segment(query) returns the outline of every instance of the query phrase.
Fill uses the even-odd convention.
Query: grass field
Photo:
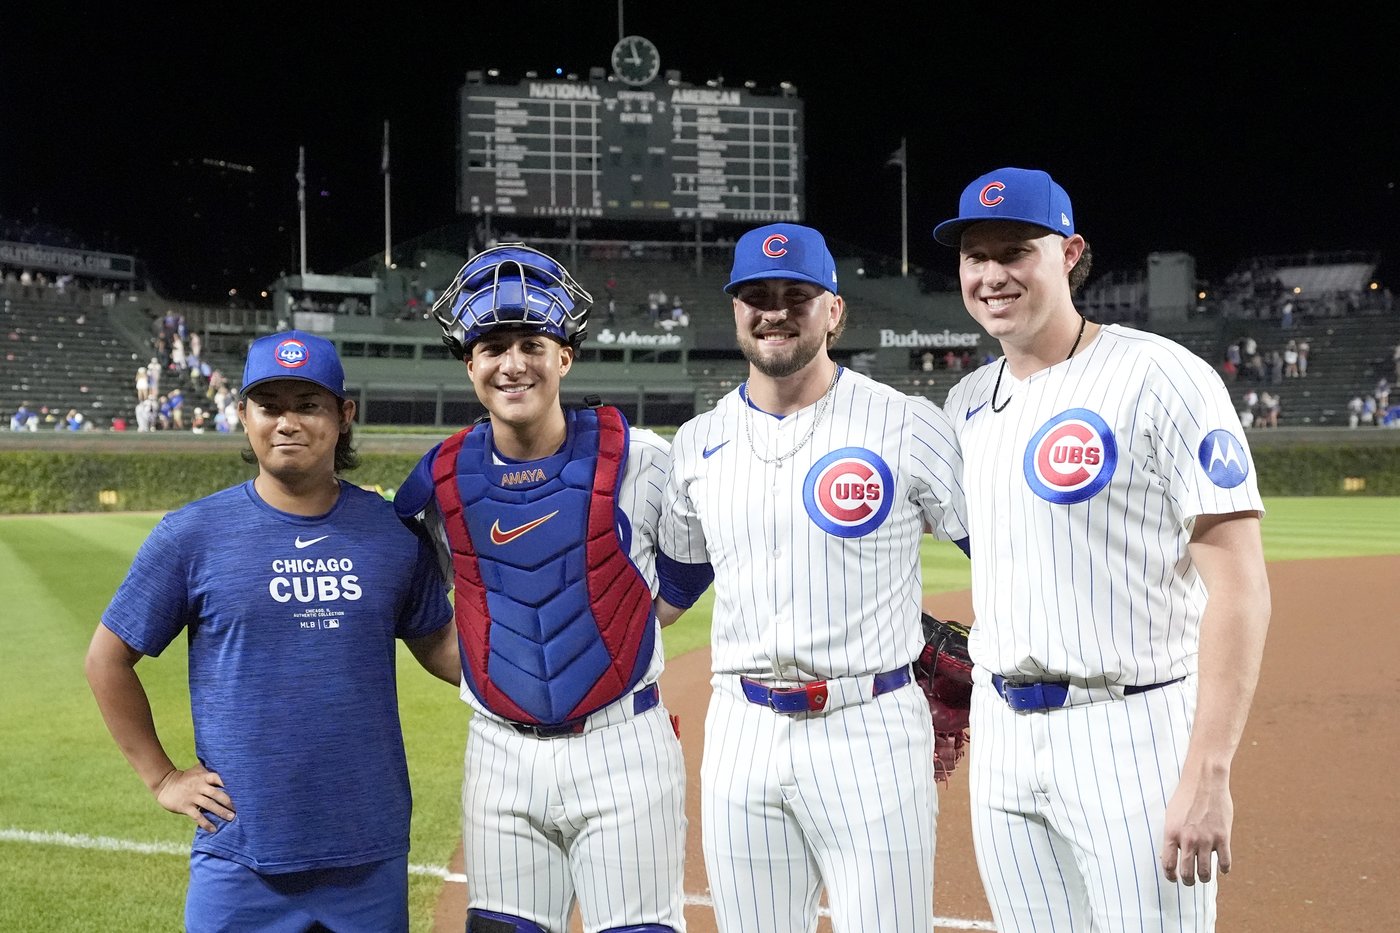
[[[146,514],[0,516],[0,765],[0,927],[10,933],[69,931],[163,931],[180,927],[191,824],[160,809],[126,764],[105,729],[82,674],[82,659],[92,631],[135,551],[159,516]],[[457,843],[460,782],[467,710],[448,686],[431,678],[400,649],[400,700],[415,800],[411,863],[418,868],[411,881],[413,930],[428,931],[443,871]],[[1270,560],[1400,554],[1400,499],[1270,499],[1264,524],[1266,556]],[[144,660],[139,668],[155,707],[158,728],[177,763],[188,763],[193,757],[183,644],[176,643],[162,658]],[[968,563],[951,545],[927,543],[924,555],[925,585],[930,593],[968,588]],[[665,634],[668,652],[674,655],[708,643],[709,595]]]

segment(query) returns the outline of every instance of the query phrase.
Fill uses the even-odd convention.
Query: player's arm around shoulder
[[[672,468],[671,443],[651,430],[633,428],[632,433],[632,459],[640,471],[639,480],[656,493],[647,497],[648,504],[656,507],[649,510],[643,531],[650,537],[656,557],[657,586],[685,605],[675,605],[660,594],[655,598],[654,606],[659,625],[663,628],[672,624],[679,619],[699,595],[690,596],[689,591],[694,586],[685,582],[691,575],[690,570],[665,556],[659,545],[659,527],[664,515],[663,503]]]
[[[398,518],[418,540],[418,558],[413,585],[414,593],[405,623],[420,632],[425,627],[432,629],[424,634],[406,634],[404,642],[421,666],[436,677],[457,687],[461,680],[461,660],[457,635],[449,594],[453,579],[452,560],[441,515],[434,500],[429,500],[415,516]]]
[[[657,533],[656,566],[659,592],[655,603],[658,620],[663,628],[673,623],[696,602],[713,581],[714,571],[704,547],[704,538],[695,508],[689,497],[689,486],[696,464],[702,459],[697,453],[699,419],[691,419],[679,428],[670,445]]]
[[[965,554],[969,553],[967,508],[964,484],[964,463],[955,425],[943,409],[927,399],[911,397],[910,414],[914,443],[911,448],[911,456],[914,492],[925,512],[925,531],[938,538],[956,543]]]

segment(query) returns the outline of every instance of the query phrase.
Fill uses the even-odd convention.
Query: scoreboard
[[[747,90],[657,84],[645,87],[560,80],[526,80],[515,86],[467,84],[460,91],[458,211],[463,214],[651,220],[706,219],[763,223],[804,220],[803,112],[800,98],[758,95]]]

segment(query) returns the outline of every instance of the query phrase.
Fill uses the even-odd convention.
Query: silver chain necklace
[[[765,464],[780,466],[799,452],[812,438],[833,396],[841,368],[838,364],[835,370],[829,386],[820,400],[811,425],[800,441],[788,452],[775,458],[766,457],[758,451],[754,443],[751,430],[752,406],[745,397],[745,431],[747,441],[754,456]]]

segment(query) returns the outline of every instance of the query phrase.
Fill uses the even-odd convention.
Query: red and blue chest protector
[[[581,719],[632,691],[649,667],[657,637],[650,587],[629,557],[631,526],[617,504],[628,448],[628,425],[617,408],[567,410],[568,430],[564,447],[550,458],[520,463],[495,463],[490,424],[464,429],[428,453],[396,499],[401,514],[422,496],[425,466],[430,471],[431,487],[452,554],[455,614],[467,682],[474,695],[491,711],[516,722],[551,725]]]

